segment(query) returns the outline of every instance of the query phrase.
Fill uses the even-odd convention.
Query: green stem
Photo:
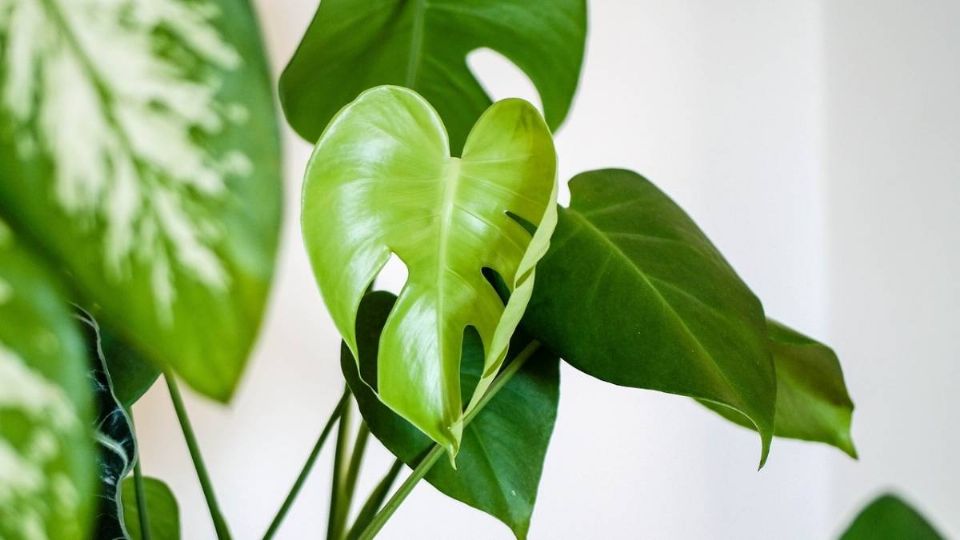
[[[218,540],[230,540],[231,536],[216,499],[212,484],[201,454],[197,440],[186,411],[183,400],[173,375],[169,372],[164,372],[164,378],[179,422],[194,465],[195,470],[205,498],[217,536]]]
[[[349,406],[344,412],[339,423],[331,484],[330,499],[330,504],[328,516],[327,540],[339,540],[342,534],[342,526],[340,522],[341,508],[344,497],[344,489],[346,457],[348,452],[347,443],[347,435],[350,429],[351,410]]]
[[[403,461],[398,458],[394,462],[389,470],[373,490],[359,512],[356,519],[347,536],[347,540],[356,540],[360,534],[372,520],[382,505],[388,494],[392,486],[403,467]]]
[[[371,521],[359,537],[359,540],[372,540],[379,532],[413,490],[416,485],[439,460],[445,451],[443,446],[435,445],[417,466],[383,508]],[[540,342],[533,339],[498,376],[475,408],[464,417],[464,426],[468,425],[513,376],[522,368],[525,363],[537,350],[540,346]]]
[[[343,492],[344,492],[342,503],[339,508],[341,513],[338,517],[338,528],[341,538],[346,529],[347,522],[354,495],[361,464],[363,460],[365,449],[370,433],[368,426],[361,418],[360,424],[356,435],[348,468],[346,473]]]
[[[149,526],[149,522],[146,498],[140,461],[138,457],[134,467],[134,483],[140,533],[141,540],[151,540],[151,532]]]
[[[305,481],[313,467],[333,427],[334,423],[340,419],[344,411],[349,404],[350,393],[349,389],[345,388],[343,394],[323,428],[297,479],[265,534],[262,540],[269,540],[273,538],[286,516],[294,501],[297,497]]]

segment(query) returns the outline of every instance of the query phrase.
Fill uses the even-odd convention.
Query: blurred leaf
[[[556,417],[559,394],[559,362],[556,356],[541,348],[465,428],[455,471],[446,459],[438,462],[426,476],[426,480],[447,495],[490,514],[507,524],[519,539],[526,536],[535,502],[545,455]],[[413,426],[381,404],[374,393],[358,376],[357,365],[348,348],[343,346],[340,365],[356,398],[360,410],[371,431],[393,453],[413,468],[434,443]],[[376,372],[377,352],[381,331],[395,300],[393,294],[374,292],[366,296],[359,309],[357,329],[361,371],[366,378]],[[483,349],[475,333],[468,333],[464,344],[461,383],[468,396],[477,383],[482,369]]]
[[[940,540],[944,538],[924,517],[907,503],[895,495],[887,494],[877,498],[861,511],[850,526],[841,536],[841,540]]]
[[[281,193],[279,142],[270,81],[253,13],[246,0],[174,0],[89,2],[60,0],[12,0],[0,12],[0,200],[0,209],[16,229],[25,231],[56,261],[93,314],[159,365],[172,367],[195,389],[214,398],[227,401],[237,384],[259,325],[272,272],[279,228]]]
[[[130,420],[125,410],[112,391],[110,376],[101,346],[101,338],[98,323],[88,313],[78,313],[77,317],[85,330],[88,355],[91,363],[90,379],[97,403],[97,417],[94,426],[95,439],[99,446],[98,464],[100,481],[95,539],[128,538],[128,533],[124,523],[120,489],[122,480],[133,470],[137,457],[137,447]]]
[[[379,85],[401,85],[417,91],[436,107],[448,130],[452,149],[459,153],[471,127],[492,102],[466,63],[467,53],[485,47],[499,52],[525,72],[539,91],[549,128],[556,130],[565,119],[578,83],[586,35],[586,0],[471,0],[324,0],[280,81],[280,96],[290,125],[308,141],[315,142],[331,118],[361,92]]]
[[[0,538],[17,539],[40,538],[70,539],[87,537],[93,515],[96,470],[93,444],[88,427],[93,417],[91,392],[86,376],[87,363],[82,338],[54,276],[15,239],[10,229],[0,219]]]
[[[556,157],[550,132],[537,111],[529,103],[517,99],[500,101],[485,112],[471,132],[462,159],[450,157],[442,121],[426,101],[411,90],[397,87],[381,87],[366,92],[336,116],[317,144],[305,176],[302,217],[304,239],[320,290],[334,321],[351,350],[356,351],[355,324],[357,307],[367,288],[394,252],[407,266],[410,275],[384,330],[376,379],[381,400],[455,455],[460,440],[464,410],[459,385],[461,343],[464,329],[471,326],[480,334],[486,354],[478,391],[481,395],[497,373],[533,288],[534,267],[547,248],[556,217]],[[500,274],[512,291],[506,306],[484,276],[485,268]],[[532,236],[520,223],[539,226]]]
[[[593,376],[618,385],[650,389],[707,400],[737,411],[758,427],[762,442],[761,464],[765,460],[773,432],[776,383],[766,336],[764,313],[757,299],[687,214],[645,178],[630,171],[609,169],[582,173],[570,181],[572,200],[570,207],[561,210],[550,250],[538,266],[535,290],[524,318],[524,327],[573,366]]]
[[[775,321],[768,320],[768,334],[777,375],[777,399],[774,436],[821,442],[832,445],[854,458],[857,456],[850,432],[853,405],[846,388],[840,364],[836,355],[830,348],[803,335]],[[703,403],[730,420],[746,427],[753,428],[743,417],[709,403]]]
[[[143,483],[148,519],[148,525],[151,540],[180,540],[180,524],[178,504],[170,488],[161,480],[149,477],[143,477]],[[142,540],[139,509],[137,503],[135,482],[133,477],[129,477],[123,482],[122,491],[122,498],[124,518],[131,540]]]

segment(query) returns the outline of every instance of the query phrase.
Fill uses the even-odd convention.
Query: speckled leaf
[[[237,384],[257,330],[273,268],[280,208],[279,146],[270,83],[252,10],[245,0],[0,0],[0,207],[15,228],[26,231],[63,268],[87,308],[159,366],[172,366],[194,389],[220,400],[228,400]]]
[[[500,52],[528,75],[541,96],[548,125],[556,130],[567,114],[577,86],[584,50],[587,21],[586,0],[347,0],[324,0],[281,79],[280,93],[288,121],[307,141],[315,141],[335,113],[367,88],[388,84],[405,86],[420,93],[436,107],[448,129],[452,149],[460,151],[473,124],[492,102],[467,65],[467,53],[483,47]]]
[[[857,457],[850,430],[854,406],[846,388],[840,364],[836,355],[830,348],[775,321],[768,320],[768,335],[777,377],[777,392],[774,436],[820,442],[834,446],[852,457]],[[728,409],[708,403],[703,403],[731,421],[750,428],[754,427],[740,415],[733,413]]]
[[[556,417],[559,395],[559,359],[547,350],[541,348],[465,428],[455,471],[447,460],[439,461],[426,476],[426,480],[445,494],[492,515],[510,527],[519,539],[526,536],[535,502],[544,460]],[[341,355],[342,371],[355,395],[360,411],[372,432],[389,450],[411,466],[415,466],[426,452],[433,446],[433,442],[413,426],[381,404],[374,393],[359,377],[357,365],[348,347],[344,346]],[[377,292],[367,295],[360,307],[357,323],[357,333],[360,357],[359,372],[369,379],[376,373],[377,348],[383,326],[396,299],[391,293]],[[483,349],[475,333],[469,333],[464,343],[461,379],[464,394],[469,395],[477,383],[482,370]],[[527,339],[518,335],[517,344],[526,345]]]
[[[91,393],[86,374],[87,365],[82,337],[52,273],[47,271],[13,236],[9,228],[0,220],[0,538],[18,539],[41,538],[85,538],[90,530],[94,504],[96,463],[92,439],[88,427],[93,417]]]
[[[734,410],[759,428],[762,443],[761,464],[766,459],[774,426],[776,381],[767,339],[762,305],[689,216],[651,182],[631,171],[609,169],[582,173],[570,181],[571,207],[562,209],[550,250],[538,266],[536,287],[524,319],[524,327],[576,368],[610,383],[700,398]]]
[[[894,495],[887,494],[877,498],[861,511],[845,532],[840,536],[840,540],[941,540],[945,538],[915,509],[902,499]]]
[[[128,533],[124,524],[120,490],[122,481],[132,470],[137,458],[137,448],[130,419],[122,405],[114,394],[102,347],[99,324],[86,312],[78,312],[76,317],[85,333],[88,362],[90,367],[88,381],[94,391],[97,407],[96,419],[92,424],[99,454],[97,462],[100,481],[95,528],[95,538],[100,539],[128,538]]]
[[[149,536],[150,540],[177,540],[181,539],[179,511],[178,504],[170,488],[161,480],[144,476],[143,481],[147,512]],[[129,477],[123,482],[122,491],[122,497],[124,520],[131,540],[141,540],[145,537],[141,533],[140,522],[140,515],[136,496],[135,483],[133,477]]]
[[[556,157],[551,135],[538,111],[525,101],[514,99],[497,102],[486,111],[470,133],[461,159],[451,156],[443,123],[431,106],[413,91],[398,87],[381,87],[366,92],[340,112],[320,138],[307,168],[303,194],[302,226],[305,242],[320,290],[334,321],[351,350],[356,351],[355,318],[361,298],[393,252],[405,263],[410,274],[383,332],[376,382],[381,400],[455,455],[459,445],[464,411],[459,385],[461,342],[468,326],[480,334],[485,350],[484,369],[477,394],[465,410],[472,408],[499,369],[533,288],[535,265],[546,251],[556,218]],[[511,292],[506,306],[483,274],[488,268],[501,276]],[[532,235],[522,223],[536,228]]]

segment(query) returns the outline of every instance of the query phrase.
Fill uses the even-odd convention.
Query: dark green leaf
[[[39,538],[74,539],[87,537],[94,511],[96,487],[96,466],[94,445],[88,427],[94,415],[83,340],[54,276],[14,238],[9,228],[0,219],[0,538],[18,539]]]
[[[148,519],[148,525],[151,540],[180,540],[180,524],[178,504],[170,488],[161,480],[149,477],[143,477],[143,483]],[[142,540],[140,525],[140,515],[137,502],[135,482],[133,477],[129,477],[123,482],[122,491],[122,498],[124,518],[131,540]]]
[[[148,361],[134,348],[113,333],[107,331],[101,327],[101,345],[111,381],[114,394],[120,403],[129,411],[137,400],[150,388],[160,375],[159,369],[152,363]]]
[[[711,401],[741,413],[760,430],[762,444],[761,464],[765,460],[773,430],[776,389],[774,370],[766,340],[765,318],[760,303],[712,244],[685,212],[645,178],[626,170],[599,170],[578,175],[570,183],[572,198],[570,208],[562,209],[549,253],[538,265],[534,294],[524,317],[524,327],[570,363],[588,374],[619,385],[657,390]]]
[[[148,9],[131,0],[97,3],[57,0],[16,1],[0,11],[0,208],[16,229],[25,231],[58,263],[89,310],[158,365],[171,367],[195,389],[218,400],[229,399],[242,372],[259,324],[272,272],[279,228],[281,192],[279,142],[270,81],[253,13],[246,0],[152,0]]]
[[[777,399],[774,436],[821,442],[835,446],[852,457],[857,458],[850,431],[853,405],[846,388],[840,364],[835,353],[828,347],[805,336],[775,321],[768,320],[768,334],[777,375]],[[704,404],[734,422],[752,428],[741,415],[733,414],[728,410],[705,402]]]
[[[559,363],[557,357],[541,348],[465,429],[455,471],[446,460],[439,461],[428,474],[426,480],[447,495],[490,514],[507,524],[519,538],[525,537],[533,510],[545,455],[555,420],[559,394]],[[413,426],[384,406],[371,389],[358,378],[357,364],[345,345],[341,357],[342,370],[356,397],[360,411],[372,432],[387,448],[410,466],[415,466],[434,443]],[[360,306],[357,328],[361,372],[366,380],[375,381],[377,350],[381,331],[396,298],[390,293],[376,292],[368,295]],[[467,332],[464,344],[461,383],[465,395],[470,395],[479,378],[483,363],[482,346],[475,332]]]
[[[90,377],[97,403],[97,418],[93,426],[96,440],[99,446],[98,464],[100,479],[95,539],[127,538],[127,530],[124,525],[120,490],[122,481],[132,470],[137,458],[137,448],[130,420],[125,410],[113,393],[111,380],[101,346],[101,338],[98,323],[88,313],[78,313],[77,318],[85,329],[88,355],[91,366]]]
[[[555,130],[564,121],[576,89],[583,56],[586,31],[586,0],[472,0],[323,0],[298,49],[280,80],[280,96],[289,122],[300,135],[313,143],[336,112],[368,88],[387,84],[405,86],[421,94],[436,107],[446,125],[454,152],[459,152],[473,123],[492,102],[467,65],[466,54],[478,48],[489,48],[501,53],[529,76],[541,96],[548,125]]]
[[[840,540],[940,540],[944,538],[923,516],[903,500],[894,495],[886,494],[876,499],[865,508],[842,535]]]

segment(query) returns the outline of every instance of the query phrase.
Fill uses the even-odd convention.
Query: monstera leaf
[[[541,96],[547,122],[554,130],[562,123],[569,109],[578,82],[586,34],[586,0],[429,0],[323,0],[297,51],[281,78],[280,92],[286,115],[293,128],[308,141],[314,141],[338,110],[368,88],[386,84],[401,85],[417,91],[434,104],[446,124],[454,151],[461,148],[471,127],[492,101],[467,66],[466,55],[477,48],[490,48],[503,54],[529,76]]]
[[[234,390],[258,327],[273,266],[280,207],[279,147],[270,84],[252,11],[244,0],[0,0],[0,208],[16,229],[26,231],[58,262],[93,313],[161,367],[172,366],[189,384],[206,395],[225,401]]]
[[[82,338],[52,275],[16,242],[7,226],[0,220],[0,538],[86,538],[89,532],[94,504],[96,468],[92,438],[88,427],[93,417],[91,393],[86,376],[86,360]]]
[[[180,527],[179,508],[173,493],[167,485],[159,479],[148,477],[143,477],[143,489],[144,503],[146,508],[148,535],[144,535],[141,530],[141,516],[136,493],[135,480],[129,476],[122,484],[122,502],[124,519],[130,540],[141,540],[145,538],[152,540],[180,540]]]
[[[777,377],[777,391],[774,436],[821,442],[832,445],[855,459],[857,455],[850,432],[852,416],[854,406],[845,386],[843,375],[837,356],[830,348],[775,321],[768,320],[768,335]],[[754,427],[740,415],[733,413],[729,409],[709,403],[704,404],[734,422],[749,427]]]
[[[914,508],[898,496],[890,494],[886,494],[877,498],[864,508],[840,537],[840,540],[944,540],[944,536],[934,528],[932,524]]]
[[[98,323],[86,312],[79,312],[76,316],[85,332],[88,361],[90,365],[89,382],[93,389],[97,404],[96,420],[92,424],[99,452],[98,467],[100,480],[95,538],[127,538],[128,534],[123,521],[123,511],[121,503],[121,483],[133,469],[137,456],[137,448],[130,418],[113,391],[111,378],[103,352],[101,334]]]
[[[551,249],[539,265],[535,290],[523,323],[528,330],[576,368],[611,383],[700,398],[742,415],[759,430],[762,442],[761,464],[766,457],[774,426],[776,382],[767,339],[765,317],[760,303],[693,221],[674,202],[641,175],[625,170],[600,170],[581,174],[569,182],[572,196],[570,207],[561,210]]]
[[[461,158],[451,157],[442,121],[428,103],[416,93],[399,87],[381,87],[366,92],[339,113],[321,137],[308,166],[304,187],[302,222],[305,241],[320,290],[336,324],[351,351],[357,352],[356,311],[366,290],[393,252],[407,265],[409,276],[384,329],[380,344],[377,384],[381,400],[455,455],[461,438],[463,408],[459,383],[461,346],[465,329],[472,326],[480,335],[485,353],[483,372],[473,402],[485,391],[500,366],[533,288],[535,265],[547,249],[556,218],[556,158],[550,132],[535,108],[520,99],[500,101],[485,112],[471,131]],[[483,274],[486,268],[503,278],[511,293],[506,306]],[[523,225],[537,227],[532,236]]]
[[[556,417],[559,398],[559,358],[541,347],[465,428],[456,470],[448,462],[439,461],[424,478],[445,494],[496,517],[510,527],[518,538],[526,537],[535,503],[544,460]],[[341,366],[363,416],[371,431],[392,452],[413,468],[433,446],[431,440],[379,402],[375,394],[361,379],[361,373],[368,378],[376,374],[379,337],[396,298],[385,291],[367,294],[360,306],[357,327],[360,366],[345,345],[341,355]],[[472,332],[464,344],[461,379],[466,394],[479,382],[483,367],[483,348]],[[518,335],[517,344],[525,346],[530,339]]]

